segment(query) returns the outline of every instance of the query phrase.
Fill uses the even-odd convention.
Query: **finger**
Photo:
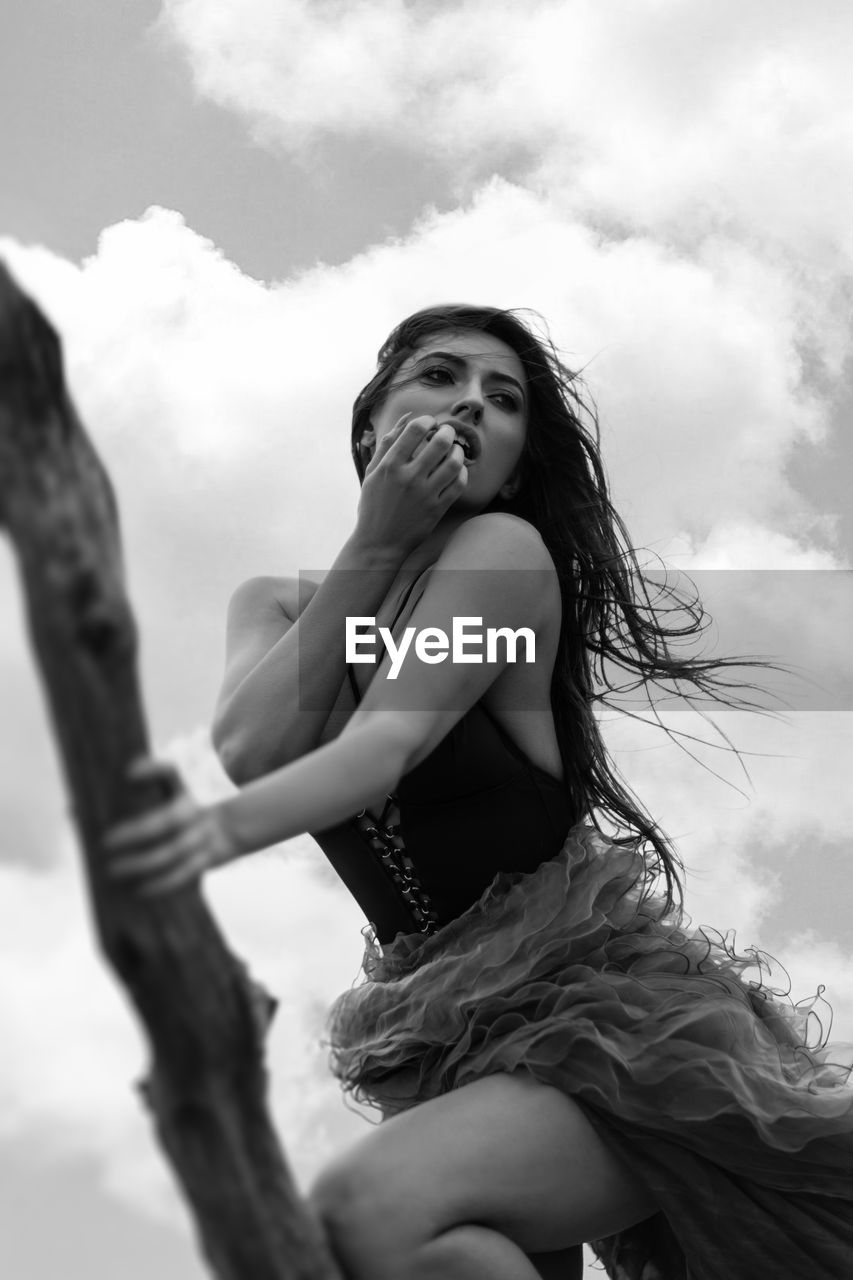
[[[199,880],[207,868],[205,860],[201,857],[181,864],[165,874],[145,883],[138,888],[139,896],[147,898],[157,897],[176,890]]]
[[[132,848],[156,842],[184,827],[192,820],[196,812],[194,804],[188,796],[184,795],[137,817],[118,824],[109,829],[102,840],[104,847],[110,849]]]
[[[424,448],[424,466],[429,476],[443,478],[442,468],[446,468],[451,475],[455,475],[460,467],[464,469],[465,459],[464,449],[450,426],[445,430],[443,425]]]
[[[452,501],[457,496],[467,487],[468,479],[468,470],[463,464],[459,471],[451,475],[447,483],[439,491],[439,500],[447,498]]]
[[[180,780],[180,776],[176,768],[170,763],[147,756],[140,756],[131,761],[126,770],[126,776],[133,781],[140,781],[163,778],[171,781]]]
[[[126,772],[127,776],[133,778],[146,776],[154,772],[159,763],[152,757],[146,756],[140,756],[131,760],[127,767]]]
[[[397,420],[394,425],[382,438],[374,452],[370,465],[373,467],[385,453],[389,451],[399,438],[408,422],[412,417],[412,411],[408,411]]]
[[[130,881],[136,879],[144,879],[172,865],[174,855],[171,847],[158,850],[156,854],[124,854],[110,861],[107,867],[107,871],[110,877],[116,880]]]
[[[151,876],[169,869],[177,862],[183,862],[196,856],[199,846],[198,836],[194,833],[186,833],[185,835],[145,852],[124,853],[111,858],[107,868],[110,874],[118,878],[129,878]]]
[[[467,482],[467,469],[464,462],[464,455],[460,456],[455,449],[436,464],[429,473],[427,478],[431,486],[435,486],[435,491],[438,497],[442,497],[447,489],[452,485],[457,485],[461,478],[463,487]]]
[[[441,478],[448,476],[453,478],[464,472],[467,476],[466,455],[460,442],[454,438],[448,451],[437,462],[433,469],[433,474]]]
[[[448,424],[434,425],[436,420],[432,419],[432,424],[422,436],[417,441],[411,456],[411,461],[416,459],[420,462],[425,456],[427,460],[424,464],[429,472],[435,466],[435,459],[442,460],[451,447],[455,434],[453,428]]]

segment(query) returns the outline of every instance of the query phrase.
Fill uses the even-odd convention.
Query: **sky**
[[[853,1042],[853,959],[848,926],[853,898],[853,669],[848,638],[853,619],[849,330],[853,257],[853,94],[848,65],[853,16],[843,0],[747,7],[730,0],[530,0],[523,6],[504,0],[130,0],[123,5],[14,0],[5,15],[0,67],[5,126],[0,142],[0,255],[60,329],[72,392],[119,495],[129,586],[142,633],[142,674],[155,751],[178,764],[201,801],[230,793],[209,742],[230,592],[248,576],[326,569],[355,523],[358,489],[349,454],[349,409],[387,332],[402,316],[432,302],[463,300],[535,309],[596,397],[614,502],[648,561],[693,574],[711,616],[719,652],[768,652],[803,669],[785,719],[720,713],[718,725],[745,754],[697,747],[705,769],[660,733],[613,713],[604,732],[623,773],[674,839],[689,870],[687,906],[694,919],[772,951],[787,967],[795,1000],[824,987],[834,1009],[833,1039]],[[25,632],[12,554],[0,548],[0,1028],[0,1260],[14,1280],[55,1280],[56,1274],[187,1280],[203,1275],[186,1215],[134,1093],[147,1052],[124,996],[97,956],[59,769]],[[363,918],[306,836],[209,877],[205,892],[235,949],[282,1003],[270,1039],[273,1110],[300,1184],[366,1129],[343,1107],[320,1046],[325,1007],[358,976]],[[673,729],[710,734],[688,711],[664,710]]]

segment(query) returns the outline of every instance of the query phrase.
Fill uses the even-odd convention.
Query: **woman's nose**
[[[456,402],[453,407],[452,412],[453,416],[462,418],[467,417],[475,424],[480,421],[483,411],[483,401],[482,396],[477,388],[469,386]]]

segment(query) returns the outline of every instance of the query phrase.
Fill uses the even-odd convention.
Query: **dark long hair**
[[[379,351],[377,373],[355,400],[352,425],[352,455],[361,481],[367,461],[360,441],[372,413],[382,402],[399,368],[426,337],[439,331],[481,331],[505,342],[519,357],[527,379],[529,403],[527,438],[520,462],[520,488],[512,500],[495,500],[487,510],[506,510],[527,520],[538,530],[556,565],[562,599],[562,626],[551,686],[551,702],[567,787],[577,817],[586,816],[615,843],[640,843],[647,855],[647,891],[662,874],[668,907],[682,898],[681,863],[669,839],[625,783],[606,749],[593,704],[641,686],[657,722],[662,725],[649,689],[663,682],[692,702],[702,698],[727,706],[755,708],[757,704],[735,690],[755,690],[755,686],[727,675],[731,667],[771,666],[758,658],[708,658],[677,654],[674,650],[703,632],[709,621],[696,593],[653,580],[640,566],[625,526],[612,504],[601,456],[597,411],[578,374],[566,368],[549,337],[536,335],[515,310],[448,304],[423,309],[398,324]],[[615,682],[620,671],[627,681]]]

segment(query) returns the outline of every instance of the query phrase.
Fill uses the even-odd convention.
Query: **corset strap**
[[[393,793],[389,793],[379,819],[364,809],[352,819],[353,824],[390,880],[412,919],[417,931],[428,935],[436,932],[439,922],[430,898],[417,875],[414,864],[406,852],[402,835],[398,799]]]

